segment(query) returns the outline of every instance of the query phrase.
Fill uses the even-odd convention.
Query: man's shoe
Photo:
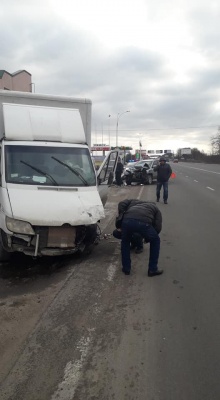
[[[156,269],[158,270],[152,271],[148,270],[148,276],[151,277],[155,276],[160,275],[163,273],[163,270],[162,270]]]
[[[122,272],[126,275],[130,275],[130,271],[126,270],[125,271],[122,267]]]
[[[143,252],[143,248],[137,248],[135,251],[136,254],[139,254]]]
[[[165,199],[164,204],[168,204],[168,203]]]

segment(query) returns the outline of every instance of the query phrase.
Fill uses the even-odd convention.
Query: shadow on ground
[[[83,257],[81,255],[77,254],[67,256],[53,257],[32,258],[19,253],[12,254],[10,262],[4,263],[0,263],[0,279],[16,279],[16,281],[20,279],[27,278],[34,278],[40,275],[50,275],[56,272],[59,272],[60,269],[68,266],[71,261],[79,263]]]

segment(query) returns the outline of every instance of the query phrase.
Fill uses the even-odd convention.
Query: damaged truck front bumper
[[[88,226],[80,226],[74,227],[66,224],[65,226],[57,227],[32,227],[33,231],[31,234],[16,233],[8,234],[1,230],[1,240],[3,248],[8,252],[21,252],[29,256],[37,257],[38,256],[53,256],[73,254],[77,252],[83,252],[86,246],[98,241],[97,224],[95,224]]]

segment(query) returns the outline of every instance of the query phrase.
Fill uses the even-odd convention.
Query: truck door
[[[107,200],[109,187],[113,182],[119,154],[117,150],[112,150],[106,157],[97,172],[97,176],[98,188],[101,200],[104,206]]]

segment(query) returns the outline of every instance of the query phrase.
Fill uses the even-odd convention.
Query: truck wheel
[[[83,251],[85,255],[87,255],[91,254],[92,250],[93,250],[94,246],[98,244],[100,240],[100,233],[101,235],[100,227],[97,225],[99,224],[93,224],[89,226],[87,226],[86,236],[85,234],[84,243],[85,246]]]
[[[2,245],[1,240],[0,241],[0,262],[6,262],[10,260],[10,253],[9,253],[5,250],[4,249]]]
[[[149,175],[147,179],[147,184],[150,185],[153,183],[153,179],[152,175]]]

